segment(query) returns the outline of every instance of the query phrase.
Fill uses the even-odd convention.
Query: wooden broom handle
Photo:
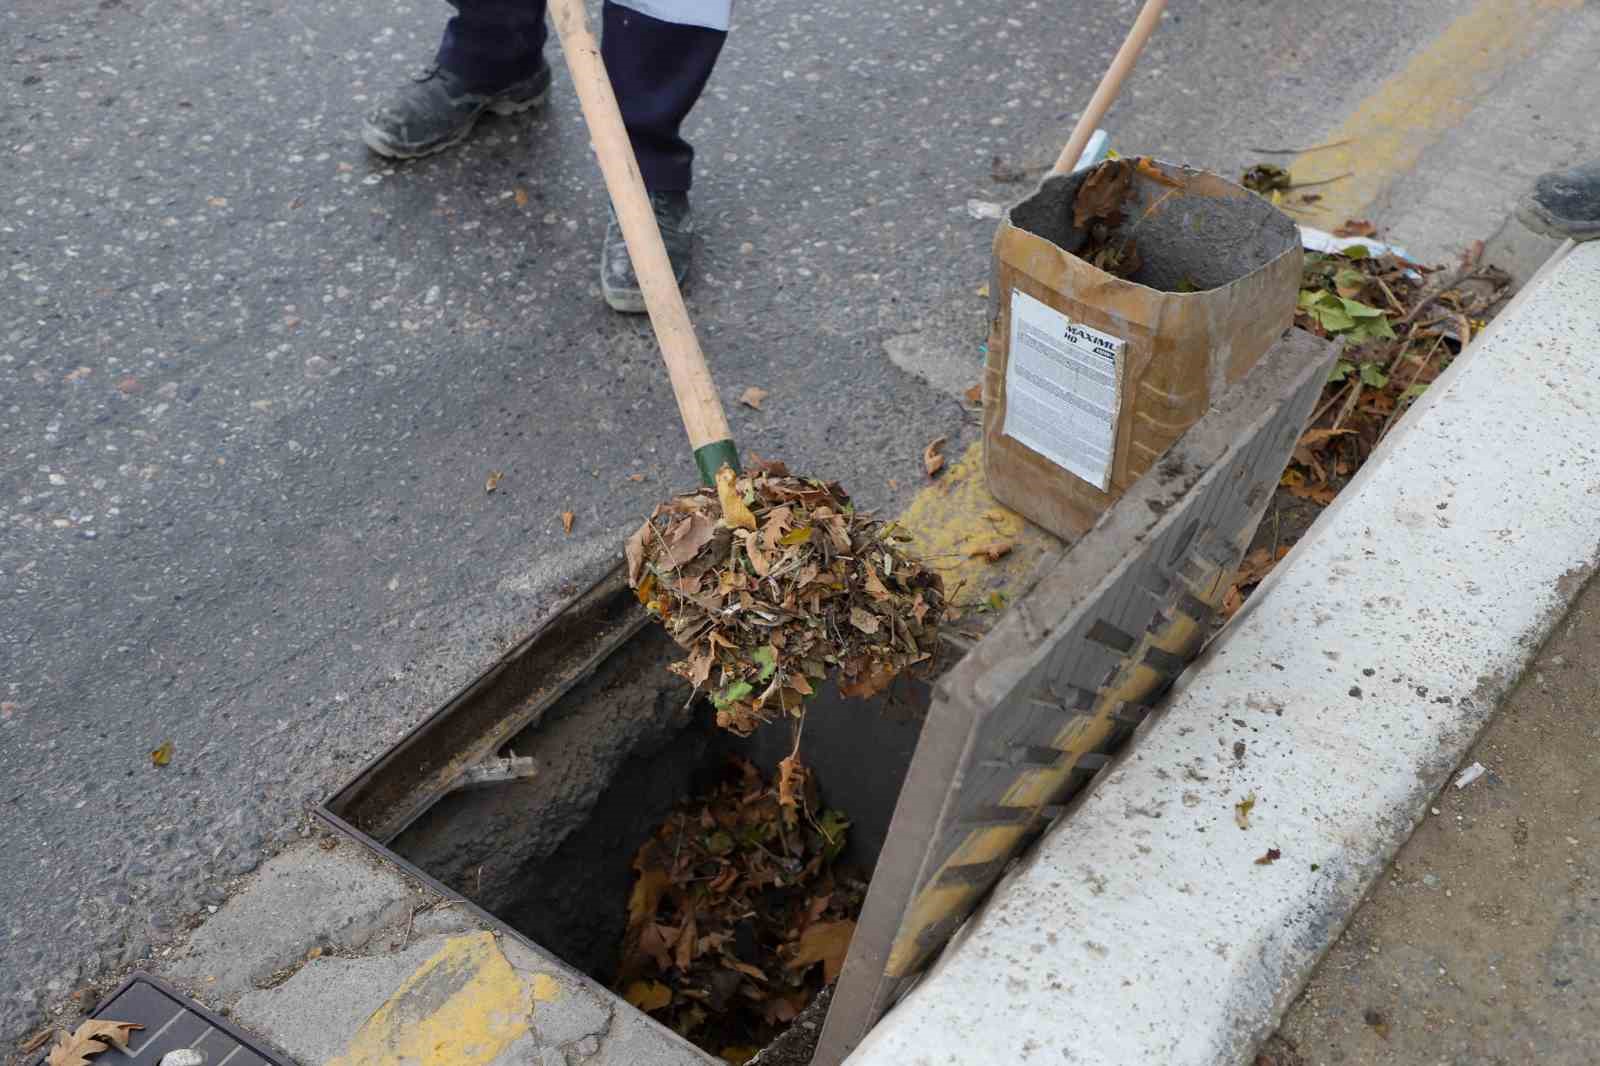
[[[1147,0],[1132,27],[1095,91],[1087,107],[1053,167],[1053,174],[1069,173],[1075,167],[1089,140],[1118,94],[1122,84],[1158,23],[1166,5],[1166,0]]]
[[[548,7],[559,37],[598,161],[636,273],[655,335],[663,356],[687,434],[694,450],[732,441],[724,411],[676,281],[597,42],[589,26],[582,0],[550,0]]]

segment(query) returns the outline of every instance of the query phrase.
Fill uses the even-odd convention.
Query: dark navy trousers
[[[681,135],[681,126],[706,85],[727,35],[724,30],[664,21],[607,0],[603,5],[601,50],[646,187],[653,192],[687,191],[692,183],[693,148]],[[547,37],[544,0],[449,0],[458,13],[449,20],[437,57],[438,64],[458,76],[474,91],[493,91],[525,78],[538,69]]]

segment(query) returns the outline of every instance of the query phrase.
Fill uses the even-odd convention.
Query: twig
[[[1398,300],[1392,291],[1382,278],[1377,276],[1373,276],[1373,280],[1377,283],[1389,301],[1396,311],[1403,315],[1406,313],[1406,309]]]
[[[404,950],[408,945],[413,926],[414,921],[417,911],[417,907],[412,907],[409,914],[406,929],[402,940],[401,949]]]
[[[1346,382],[1339,390],[1320,407],[1306,423],[1308,428],[1313,426],[1341,399],[1351,386],[1351,382]]]
[[[1299,189],[1326,185],[1355,176],[1355,171],[1349,171],[1329,178],[1308,182],[1295,182],[1289,185],[1286,189]]]
[[[1352,138],[1303,148],[1272,148],[1250,147],[1246,150],[1254,153],[1268,155],[1298,155],[1316,152],[1344,146],[1352,143]]]
[[[1363,386],[1359,378],[1354,381],[1354,387],[1349,398],[1330,429],[1338,430],[1352,413],[1363,390]]]
[[[1444,341],[1444,337],[1440,334],[1436,339],[1433,345],[1422,359],[1406,384],[1406,389],[1401,391],[1401,396],[1414,385],[1422,372],[1431,362],[1438,349]],[[1396,404],[1395,409],[1391,412],[1378,433],[1377,441],[1381,441],[1401,414],[1410,407],[1412,403]]]

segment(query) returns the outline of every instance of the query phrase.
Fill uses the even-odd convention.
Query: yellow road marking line
[[[1289,168],[1296,182],[1320,181],[1348,173],[1353,175],[1314,189],[1324,198],[1296,218],[1314,226],[1329,229],[1363,213],[1382,196],[1396,178],[1410,171],[1430,145],[1472,110],[1477,100],[1507,68],[1531,54],[1556,13],[1581,8],[1583,0],[1480,0],[1357,106],[1339,127],[1327,134],[1322,143],[1350,142],[1297,157]]]
[[[329,1062],[330,1066],[487,1066],[511,1044],[529,1031],[532,1004],[522,981],[501,952],[492,933],[483,932],[453,937],[412,973],[354,1035],[344,1054]],[[553,979],[538,974],[534,976],[534,999],[554,999]]]

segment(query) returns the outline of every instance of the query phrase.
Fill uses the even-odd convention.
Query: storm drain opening
[[[1291,329],[1084,535],[1036,570],[1010,598],[945,629],[933,689],[903,679],[870,700],[843,700],[824,687],[807,708],[803,753],[820,786],[798,851],[764,827],[772,814],[729,820],[715,814],[771,791],[750,773],[771,774],[794,744],[785,723],[743,740],[715,730],[713,716],[665,671],[679,651],[646,620],[620,566],[560,610],[548,623],[356,777],[320,810],[325,819],[433,883],[459,893],[492,920],[627,996],[657,1017],[695,1031],[712,1055],[769,1066],[838,1066],[928,967],[1041,833],[1064,818],[1124,742],[1144,728],[1168,687],[1198,654],[1337,355],[1337,345]],[[660,883],[660,869],[678,869],[676,882],[718,891],[730,855],[753,871],[770,860],[828,875],[780,905],[806,908],[791,928],[705,926]],[[805,996],[819,985],[810,966],[837,971],[837,993],[797,999],[739,1031],[677,1012],[794,991],[793,970],[806,974]],[[677,990],[653,987],[663,973],[692,968],[700,951],[716,951],[733,965],[680,1005]],[[838,927],[865,895],[843,962]],[[677,866],[689,832],[697,833],[689,866]],[[676,958],[689,924],[696,931],[687,960]],[[833,832],[847,821],[847,837],[833,855]],[[634,862],[654,833],[657,852]]]
[[[641,626],[626,587],[600,591],[558,641],[565,662],[548,661],[557,643],[535,641],[517,650],[330,801],[327,812],[707,1051],[729,1061],[792,1062],[809,1062],[827,1004],[816,995],[836,978],[927,715],[927,683],[902,677],[878,697],[845,700],[828,684],[810,701],[800,737],[808,789],[786,819],[777,798],[778,764],[795,749],[795,722],[775,720],[743,738],[716,727],[714,710],[665,667],[681,653],[657,626]]]

